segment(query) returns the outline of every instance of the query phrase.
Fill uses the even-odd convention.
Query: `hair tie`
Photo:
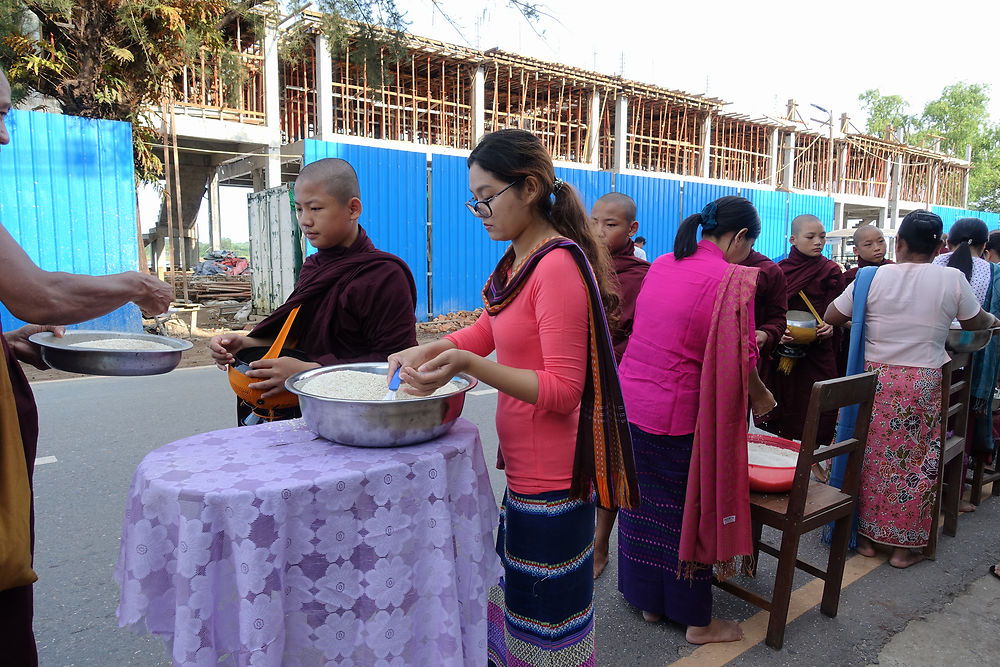
[[[718,226],[718,222],[716,218],[716,213],[718,207],[716,201],[712,201],[704,207],[701,213],[701,225],[704,231],[710,231],[714,229]]]
[[[566,182],[556,177],[554,183],[553,190],[553,194],[558,193],[559,191]]]

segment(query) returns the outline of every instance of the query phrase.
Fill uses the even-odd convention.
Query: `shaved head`
[[[313,182],[322,185],[328,194],[336,199],[342,204],[346,205],[354,198],[360,199],[360,189],[357,175],[353,167],[345,160],[338,158],[324,158],[304,166],[299,173],[298,180]]]
[[[637,206],[633,199],[627,195],[616,192],[612,192],[604,195],[598,199],[595,203],[603,203],[609,205],[617,206],[626,222],[632,222],[636,220],[637,212]]]
[[[822,228],[822,221],[817,216],[809,214],[804,214],[795,217],[792,221],[791,226],[791,235],[793,236],[801,234],[804,226],[812,224],[819,224]]]
[[[856,247],[865,241],[867,239],[876,239],[884,236],[880,228],[870,224],[867,224],[857,227],[853,234],[853,243]]]

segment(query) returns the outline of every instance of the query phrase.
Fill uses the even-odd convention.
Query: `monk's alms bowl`
[[[951,328],[948,333],[945,344],[945,349],[950,352],[959,353],[973,353],[978,351],[985,347],[989,342],[994,333],[1000,329],[969,330],[965,330],[958,328]]]
[[[463,372],[451,379],[463,387],[452,393],[438,396],[416,397],[404,400],[354,400],[324,397],[308,393],[302,388],[308,380],[324,374],[347,370],[374,374],[385,379],[388,365],[384,362],[372,362],[335,365],[306,371],[293,375],[286,380],[285,387],[299,397],[299,406],[307,426],[320,436],[333,442],[352,446],[377,448],[405,446],[430,440],[446,433],[461,415],[466,393],[479,383],[475,378]]]
[[[786,325],[790,335],[793,339],[794,343],[803,345],[811,343],[816,339],[816,333],[818,326],[816,319],[809,312],[794,310],[789,310],[786,315]]]
[[[75,373],[108,376],[138,376],[162,374],[172,370],[180,363],[182,352],[194,346],[191,342],[159,335],[97,330],[70,330],[61,338],[48,331],[36,333],[29,337],[29,341],[39,346],[42,359],[50,368]],[[148,341],[168,346],[170,350],[110,349],[79,347],[74,345],[93,341],[118,338],[123,339]]]

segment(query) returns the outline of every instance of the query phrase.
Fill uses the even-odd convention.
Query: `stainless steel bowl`
[[[300,388],[308,380],[320,375],[345,370],[371,373],[385,378],[388,364],[384,362],[335,365],[306,371],[290,376],[285,383],[287,389],[298,396],[303,418],[310,429],[330,441],[360,447],[394,447],[420,443],[437,437],[448,431],[462,413],[466,393],[478,384],[477,379],[463,373],[452,379],[465,385],[459,390],[447,395],[388,401],[353,400],[329,398],[307,393]]]
[[[182,352],[193,347],[191,342],[159,335],[93,330],[68,330],[61,339],[50,332],[42,332],[31,335],[28,340],[40,346],[43,361],[54,369],[83,374],[113,376],[141,376],[167,373],[175,368],[180,361]],[[75,344],[110,338],[137,339],[149,341],[169,346],[171,350],[113,350],[72,346]]]
[[[946,350],[950,352],[961,353],[977,352],[986,346],[997,329],[990,329],[971,331],[953,328],[948,331],[945,346]]]

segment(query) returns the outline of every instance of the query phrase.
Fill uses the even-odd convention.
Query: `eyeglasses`
[[[495,194],[481,201],[478,200],[474,197],[469,200],[466,205],[472,214],[481,218],[487,218],[491,217],[493,213],[490,202],[522,180],[519,178],[512,182]]]

